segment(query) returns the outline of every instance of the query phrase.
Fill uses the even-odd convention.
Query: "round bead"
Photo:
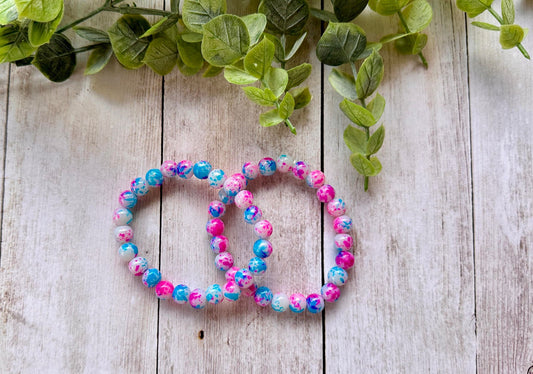
[[[289,307],[292,312],[297,313],[301,313],[305,311],[306,307],[306,297],[303,295],[299,293],[295,293],[290,296],[289,301]]]
[[[120,226],[127,225],[133,220],[133,216],[132,212],[125,208],[119,208],[114,211],[112,219],[115,224],[115,225]]]
[[[174,291],[173,289],[172,297],[176,303],[180,304],[184,304],[188,302],[189,300],[190,291],[189,287],[183,284],[178,284],[180,285],[175,286]]]
[[[272,252],[273,248],[271,243],[267,240],[263,239],[256,240],[253,246],[253,251],[256,256],[260,258],[266,258],[270,256]]]
[[[258,288],[256,284],[254,283],[253,283],[247,288],[245,288],[241,289],[241,295],[245,297],[252,297],[254,296],[256,291]]]
[[[223,170],[219,169],[214,169],[209,172],[208,177],[207,176],[209,186],[216,189],[221,188],[224,184],[226,180],[226,176]]]
[[[238,179],[232,176],[225,181],[223,185],[224,190],[228,196],[235,196],[241,191],[242,187],[241,180]]]
[[[322,312],[324,308],[325,304],[324,300],[321,295],[317,294],[310,294],[306,299],[307,308],[310,313],[316,314]]]
[[[242,268],[244,269],[239,269],[235,274],[235,281],[241,289],[242,288],[246,288],[250,287],[253,283],[253,277],[251,272],[247,269]]]
[[[151,288],[156,286],[161,280],[161,274],[158,269],[154,268],[150,268],[152,269],[148,269],[143,273],[142,278],[142,282],[146,287]]]
[[[127,190],[122,192],[119,196],[119,204],[123,207],[128,209],[132,208],[136,205],[137,201],[138,200],[136,195],[130,190]]]
[[[340,267],[338,266],[334,266],[336,267],[333,267],[328,271],[327,278],[328,283],[332,283],[338,286],[340,286],[344,285],[347,280],[348,275],[346,271]]]
[[[155,291],[156,295],[159,299],[163,299],[166,300],[171,298],[173,293],[174,287],[172,283],[168,281],[160,281],[155,287]]]
[[[207,302],[206,298],[206,294],[204,290],[200,289],[197,288],[192,291],[189,296],[189,304],[195,309],[201,309],[205,308]]]
[[[163,176],[169,178],[174,177],[177,175],[178,169],[178,165],[175,161],[171,160],[165,160],[160,167],[160,170]]]
[[[221,253],[226,252],[229,246],[229,242],[227,238],[223,235],[218,235],[211,238],[210,247],[211,248],[213,252],[218,254]]]
[[[327,205],[327,210],[330,215],[334,217],[338,217],[342,215],[346,212],[345,202],[341,199],[337,198],[333,198]]]
[[[246,190],[242,190],[244,191],[240,191],[235,197],[234,201],[236,206],[240,209],[245,209],[252,205],[253,203],[253,195],[250,191]]]
[[[255,275],[260,275],[264,274],[267,269],[267,266],[265,261],[258,257],[254,257],[250,259],[248,269]]]
[[[120,257],[122,261],[128,262],[135,258],[136,257],[138,253],[138,249],[136,245],[132,243],[123,243],[119,248],[118,252]]]
[[[333,224],[334,231],[340,234],[343,233],[349,233],[352,227],[352,219],[349,217],[344,215],[334,219]]]
[[[226,209],[225,204],[220,201],[216,200],[215,200],[211,202],[210,203],[208,207],[208,214],[213,218],[219,218],[225,215]]]
[[[212,168],[211,164],[209,162],[205,161],[202,160],[194,164],[193,171],[194,176],[199,179],[207,179],[208,176]]]
[[[353,254],[347,251],[342,251],[337,254],[337,255],[335,259],[335,263],[340,267],[346,270],[351,268],[354,264],[354,258]]]
[[[335,192],[334,188],[330,185],[324,185],[318,189],[317,192],[317,197],[319,201],[323,203],[327,203],[331,201],[335,196]]]
[[[297,179],[304,180],[308,175],[310,171],[308,166],[305,162],[301,161],[296,161],[298,162],[295,162],[293,167],[292,170],[293,174]]]
[[[206,230],[208,234],[212,236],[216,236],[221,235],[224,231],[224,225],[223,221],[218,218],[214,218],[214,219],[209,220],[206,225]]]
[[[227,299],[231,301],[235,301],[239,299],[241,292],[241,291],[237,284],[233,281],[228,281],[228,282],[224,284],[223,289],[224,297]]]
[[[177,174],[180,178],[184,179],[188,179],[192,177],[193,173],[193,164],[191,161],[187,160],[183,160],[178,163],[177,170]]]
[[[224,295],[222,291],[222,289],[218,284],[214,284],[214,285],[209,286],[206,291],[206,300],[210,303],[215,305],[218,304],[223,301],[224,297]]]
[[[260,160],[258,165],[260,174],[264,176],[270,176],[274,174],[276,170],[276,163],[273,158],[267,157]]]
[[[336,301],[340,296],[340,290],[338,286],[333,283],[327,283],[322,286],[321,290],[321,294],[324,300],[332,303]]]
[[[254,295],[254,301],[258,306],[265,307],[269,305],[271,303],[273,295],[270,289],[267,287],[262,286],[257,289]]]
[[[144,178],[138,177],[140,178],[137,178],[131,182],[131,190],[134,194],[138,196],[142,196],[146,195],[149,191],[147,182]]]
[[[158,169],[150,169],[146,174],[145,179],[149,187],[153,188],[158,187],[159,187],[163,184],[164,178],[162,172]]]
[[[240,183],[240,190],[244,190],[247,186],[248,184],[248,180],[243,173],[236,173],[231,176],[231,177],[239,181]]]
[[[259,173],[259,167],[257,164],[253,164],[253,163],[248,162],[243,165],[242,169],[242,173],[248,180],[252,180],[258,177]]]
[[[128,266],[129,270],[133,275],[137,276],[141,276],[148,268],[148,262],[145,258],[141,257],[135,257],[129,262]]]
[[[276,164],[277,166],[277,170],[282,173],[286,173],[292,170],[293,165],[294,161],[293,160],[290,156],[283,154],[278,157]]]
[[[319,188],[323,186],[325,182],[325,177],[323,172],[319,170],[314,170],[309,173],[309,174],[305,179],[308,186],[315,189]]]
[[[225,279],[228,281],[235,281],[235,276],[236,272],[240,270],[240,268],[235,266],[232,267],[226,271],[225,275]]]
[[[254,230],[256,234],[259,238],[265,239],[270,237],[272,235],[273,229],[272,224],[267,220],[263,220],[258,222],[254,225]]]
[[[262,213],[261,209],[256,206],[252,205],[247,208],[244,212],[244,219],[246,223],[250,224],[254,224],[258,222],[262,217]]]
[[[131,227],[129,226],[119,226],[115,228],[114,233],[116,241],[122,244],[128,242],[130,242],[133,238],[133,231]]]
[[[226,271],[232,267],[234,263],[234,260],[232,255],[228,252],[220,252],[215,258],[215,264],[217,269],[222,271]]]
[[[227,193],[222,189],[221,188],[218,192],[219,200],[228,205],[233,203],[235,198],[236,197],[228,196]]]
[[[271,304],[272,309],[277,312],[285,312],[289,307],[289,299],[285,294],[279,293],[277,293],[273,295],[273,296]]]
[[[346,250],[344,251],[351,249],[353,245],[353,237],[347,234],[337,234],[335,237],[334,242],[336,247],[340,250]]]

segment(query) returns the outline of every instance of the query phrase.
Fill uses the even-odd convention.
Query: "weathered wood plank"
[[[337,108],[341,99],[326,82],[325,87],[325,170],[330,181],[336,185],[340,196],[350,203],[349,213],[354,217],[356,240],[356,264],[341,299],[326,311],[326,369],[332,373],[381,373],[388,372],[411,373],[475,373],[475,337],[469,141],[467,77],[464,18],[451,1],[433,1],[434,19],[428,31],[429,41],[424,53],[429,60],[429,69],[425,70],[416,57],[398,55],[390,45],[382,51],[386,65],[385,79],[379,91],[388,100],[384,118],[387,133],[383,149],[378,153],[383,165],[383,174],[370,180],[370,192],[363,192],[363,180],[349,164],[349,151],[342,142],[343,131],[349,122]],[[367,13],[360,21],[372,41],[389,32],[395,32],[396,22]],[[333,235],[330,228],[331,219],[326,216],[325,247],[326,271],[334,262]]]
[[[531,164],[533,160],[533,110],[531,104],[531,93],[533,89],[533,70],[530,62],[523,58],[518,50],[504,51],[499,49],[498,34],[468,27],[472,131],[476,289],[478,356],[477,364],[479,373],[529,373],[528,368],[533,367],[533,287],[531,281],[531,273],[533,269],[533,209],[532,200],[533,180]],[[524,2],[516,2],[517,23],[525,25],[533,16],[533,8]],[[531,54],[533,50],[532,40],[530,36],[524,44]],[[479,19],[493,22],[488,15]]]
[[[0,196],[3,196],[4,182],[3,175],[4,171],[5,149],[5,136],[7,125],[7,118],[9,86],[9,64],[0,65],[0,123],[2,123],[2,126],[0,130],[0,175],[2,175],[2,180],[0,184]],[[1,243],[0,245],[0,262],[1,260]],[[0,217],[3,213],[3,208],[0,215]]]

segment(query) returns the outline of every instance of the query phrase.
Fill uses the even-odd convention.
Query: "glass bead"
[[[130,190],[127,190],[122,192],[119,196],[119,204],[123,207],[128,209],[132,208],[136,205],[137,201],[138,200],[136,195]]]
[[[129,270],[133,275],[137,276],[141,276],[148,268],[148,262],[145,258],[141,257],[135,257],[129,262],[128,266]]]
[[[306,182],[309,187],[317,189],[323,186],[325,182],[325,177],[323,172],[319,170],[315,170],[310,172],[308,176],[305,178]]]
[[[222,289],[218,284],[214,284],[214,285],[209,286],[206,291],[206,300],[210,303],[215,305],[218,304],[223,301],[224,297],[224,295],[222,291]]]
[[[189,300],[190,291],[189,287],[183,284],[178,284],[180,285],[175,286],[174,291],[173,289],[172,297],[176,303],[180,304],[184,304],[188,302]]]
[[[308,175],[310,171],[308,166],[305,162],[301,161],[296,161],[298,162],[295,162],[293,167],[292,170],[293,174],[297,179],[304,180]]]
[[[258,222],[262,217],[262,213],[261,209],[256,206],[252,205],[247,208],[244,212],[244,219],[246,223],[250,224],[254,224]]]
[[[171,178],[176,176],[178,171],[178,165],[175,161],[171,160],[165,160],[160,167],[161,172],[164,177]]]
[[[256,291],[258,288],[257,284],[253,283],[247,288],[242,288],[241,291],[241,295],[245,297],[252,297],[254,296]]]
[[[254,257],[250,259],[248,269],[255,275],[260,275],[264,274],[267,269],[267,266],[265,261],[258,257]]]
[[[120,246],[118,252],[119,252],[119,256],[123,261],[128,262],[130,261],[137,256],[138,252],[138,248],[135,244],[131,243],[127,242],[129,243],[125,243]]]
[[[273,248],[271,243],[268,240],[264,239],[260,239],[256,241],[255,242],[253,246],[253,251],[256,256],[260,258],[266,258],[270,256],[272,252]]]
[[[244,191],[240,191],[235,197],[234,201],[236,206],[240,209],[245,209],[252,205],[253,203],[253,195],[250,191],[246,190],[242,190]]]
[[[193,173],[193,164],[191,161],[187,160],[183,160],[178,163],[177,172],[178,177],[182,178],[183,179],[188,179],[192,177]]]
[[[209,174],[212,169],[212,167],[210,163],[202,160],[194,164],[193,171],[194,176],[199,179],[207,179]]]
[[[346,270],[347,270],[353,267],[354,263],[354,258],[353,254],[347,251],[342,251],[337,254],[337,255],[335,259],[335,263],[340,267]]]
[[[329,214],[333,217],[338,217],[343,215],[346,211],[345,202],[341,199],[337,198],[333,198],[327,205],[327,210]]]
[[[243,268],[238,270],[235,274],[235,281],[241,289],[242,288],[246,288],[250,287],[253,283],[253,276],[251,272],[247,269]]]
[[[323,311],[325,304],[324,300],[321,295],[317,294],[310,294],[306,299],[307,309],[310,313],[317,314]]]
[[[241,191],[242,187],[242,182],[238,179],[232,176],[225,181],[223,186],[224,190],[228,196],[235,196]]]
[[[318,200],[322,203],[329,203],[335,196],[335,192],[334,188],[330,185],[324,185],[317,190],[317,196]]]
[[[218,235],[211,238],[210,247],[213,252],[218,254],[221,253],[226,252],[229,246],[229,242],[227,238],[223,235]]]
[[[154,268],[151,268],[146,270],[142,276],[142,282],[146,287],[151,288],[156,286],[161,280],[161,274],[158,269]]]
[[[119,226],[115,228],[114,233],[116,241],[120,243],[121,244],[129,242],[133,239],[133,231],[131,227],[129,226],[123,225],[125,226]]]
[[[276,163],[273,158],[267,157],[262,159],[261,159],[258,164],[260,174],[264,176],[270,176],[274,174],[276,170]]]
[[[283,154],[278,157],[276,164],[278,172],[285,173],[291,171],[294,163],[293,159],[290,156]]]
[[[332,283],[338,286],[340,286],[344,285],[347,280],[348,276],[347,272],[339,266],[334,266],[336,267],[333,267],[328,271],[327,278],[328,283]]]
[[[225,275],[225,279],[228,281],[235,281],[235,276],[236,272],[240,270],[240,268],[235,266],[232,267],[226,271]]]
[[[224,190],[225,189],[220,189],[218,192],[219,199],[225,204],[228,205],[233,203],[235,198],[236,197],[228,196]]]
[[[224,284],[223,289],[224,297],[229,300],[232,301],[236,301],[240,298],[241,291],[237,284],[233,281],[228,281],[228,282]]]
[[[133,219],[133,215],[131,211],[125,208],[118,208],[113,212],[113,216],[112,218],[115,225],[119,226],[128,225]]]
[[[220,252],[215,258],[215,264],[217,269],[222,271],[226,271],[232,267],[234,263],[234,260],[232,255],[228,252]]]
[[[209,220],[206,225],[206,230],[208,234],[212,236],[216,236],[221,235],[224,231],[224,225],[223,221],[218,218],[214,218],[214,219]]]
[[[273,230],[272,224],[267,220],[261,220],[254,225],[254,230],[256,234],[259,238],[265,239],[269,238],[272,234]]]
[[[259,173],[259,167],[257,164],[253,164],[253,163],[248,162],[243,165],[242,169],[242,173],[248,180],[252,180],[258,177]]]
[[[225,204],[220,201],[216,200],[215,200],[211,202],[210,203],[208,207],[208,213],[210,217],[214,218],[218,218],[223,217],[226,211],[226,207]]]
[[[148,185],[145,179],[140,177],[138,178],[137,178],[131,182],[131,190],[134,194],[138,196],[142,196],[146,195],[149,191]]]
[[[340,296],[340,290],[338,286],[333,283],[327,283],[322,286],[321,290],[321,294],[324,300],[331,303],[335,302]]]
[[[169,281],[160,281],[155,287],[155,292],[157,297],[160,299],[166,300],[172,298],[172,296],[174,288],[173,284]]]
[[[277,293],[273,295],[273,296],[271,304],[272,309],[277,312],[285,312],[289,307],[289,299],[285,294],[281,293]]]
[[[306,297],[303,295],[299,293],[295,293],[290,296],[289,301],[289,307],[292,312],[297,313],[301,313],[305,311],[306,307]]]
[[[223,170],[219,169],[214,169],[209,172],[208,177],[208,183],[210,187],[217,189],[222,188],[226,180],[226,176]]]
[[[334,231],[340,234],[343,233],[349,233],[352,227],[352,220],[349,216],[344,215],[334,219],[333,224]]]
[[[206,297],[206,293],[204,290],[197,288],[192,291],[189,296],[189,304],[195,309],[204,309],[207,303]]]
[[[146,174],[145,179],[149,187],[154,188],[159,187],[163,184],[164,180],[164,178],[162,172],[158,169],[150,169]]]
[[[254,301],[258,306],[265,307],[269,305],[271,303],[273,295],[271,291],[268,287],[262,286],[257,289],[254,295]]]
[[[239,181],[240,183],[240,190],[244,190],[247,186],[248,184],[248,180],[243,173],[236,173],[231,176],[231,177]]]
[[[334,239],[334,242],[337,249],[342,250],[349,250],[352,248],[353,244],[353,237],[347,234],[337,234]]]

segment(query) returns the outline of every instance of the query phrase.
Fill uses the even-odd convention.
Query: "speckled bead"
[[[293,165],[294,163],[293,159],[289,156],[285,154],[281,154],[278,158],[276,162],[277,170],[282,173],[286,173],[292,170]]]
[[[236,301],[240,298],[241,291],[237,284],[233,281],[229,281],[224,284],[223,289],[224,297],[229,300],[232,301]]]
[[[148,268],[148,262],[145,258],[141,257],[135,257],[129,262],[128,267],[129,271],[134,275],[137,276],[141,276]]]
[[[257,284],[256,283],[252,283],[248,288],[242,288],[241,291],[241,295],[245,297],[252,297],[254,296],[256,291],[258,288]]]
[[[192,177],[193,173],[193,164],[191,161],[187,160],[183,160],[178,163],[177,170],[177,176],[183,179],[189,179]]]
[[[351,249],[353,245],[353,237],[347,234],[337,234],[334,239],[335,247],[340,250],[344,250],[346,251]]]
[[[129,209],[133,208],[136,204],[138,200],[137,196],[130,190],[127,190],[120,193],[119,198],[119,204],[123,207]]]
[[[211,238],[210,247],[213,252],[217,254],[221,253],[226,252],[229,246],[229,242],[227,238],[223,235],[218,235]]]
[[[317,196],[318,200],[322,203],[329,203],[335,196],[335,189],[330,185],[324,185],[318,189],[317,192]]]
[[[258,177],[259,173],[259,167],[257,164],[253,164],[253,163],[248,162],[243,165],[242,169],[242,173],[248,180],[252,180]]]
[[[218,304],[223,301],[224,297],[224,295],[222,289],[219,284],[215,284],[210,286],[206,289],[206,298],[207,302],[208,302],[215,305]]]
[[[236,197],[228,196],[227,193],[222,189],[221,188],[218,192],[219,200],[223,202],[224,204],[228,205],[233,203],[235,198]]]
[[[314,170],[309,173],[309,174],[305,179],[306,182],[309,187],[317,189],[323,186],[325,182],[325,177],[323,172],[319,170]]]
[[[149,191],[148,185],[145,179],[140,177],[138,177],[132,181],[130,186],[133,193],[138,196],[142,196],[146,195]]]
[[[256,206],[252,205],[247,208],[244,212],[244,219],[246,223],[250,224],[254,224],[258,222],[262,217],[262,213],[261,209]]]
[[[192,291],[189,296],[189,304],[195,309],[204,309],[207,303],[206,297],[206,293],[204,290],[197,288]]]
[[[235,274],[235,281],[241,289],[242,288],[246,288],[250,287],[253,283],[253,277],[251,272],[247,269],[243,268],[238,270]]]
[[[338,286],[333,283],[327,283],[322,286],[321,290],[321,294],[324,300],[331,303],[335,302],[340,296],[340,290]]]
[[[155,290],[156,296],[160,299],[167,300],[171,298],[173,293],[174,288],[173,284],[169,281],[161,281],[155,286]]]
[[[118,251],[120,259],[125,262],[129,262],[130,261],[137,256],[138,252],[138,248],[135,244],[131,243],[125,243],[120,246]]]
[[[336,217],[333,222],[333,227],[336,233],[349,233],[352,227],[352,219],[349,217],[345,215],[337,217]]]
[[[228,252],[220,252],[215,258],[215,265],[217,269],[222,271],[226,271],[232,267],[234,263],[234,260],[232,255]]]
[[[115,228],[114,232],[115,240],[121,244],[129,242],[133,239],[133,229],[129,226],[119,226]]]
[[[295,293],[290,296],[289,301],[289,307],[292,312],[297,313],[301,313],[305,311],[306,307],[306,297],[303,295],[299,293]]]
[[[248,183],[248,179],[246,178],[244,174],[240,173],[236,173],[231,176],[231,177],[239,181],[240,183],[240,187],[241,187],[239,191],[242,190],[243,190],[247,187]]]
[[[254,295],[254,301],[258,306],[265,307],[269,305],[271,303],[273,295],[271,291],[268,287],[262,286],[257,289]]]
[[[241,180],[236,178],[232,176],[225,181],[223,185],[224,190],[228,196],[235,196],[240,192],[242,188],[242,184]]]
[[[125,208],[118,208],[113,212],[113,216],[112,219],[115,225],[118,226],[128,225],[133,219],[133,215],[132,212]]]
[[[269,176],[273,175],[276,171],[276,163],[273,158],[267,157],[262,159],[261,159],[258,164],[260,174],[264,176]]]
[[[167,178],[171,178],[176,176],[178,171],[178,165],[175,161],[171,160],[165,160],[160,167],[160,170],[163,176]]]
[[[256,256],[260,258],[266,258],[270,256],[272,252],[273,248],[271,243],[268,240],[264,239],[260,239],[256,241],[255,242],[253,246],[253,251]]]
[[[246,190],[242,190],[244,191],[240,191],[235,197],[234,201],[236,206],[240,209],[245,209],[249,207],[253,204],[253,199],[254,201],[253,195],[250,191]]]
[[[347,251],[340,251],[337,255],[335,259],[335,261],[336,265],[344,269],[345,270],[347,270],[353,267],[354,263],[354,258],[353,254]]]
[[[214,218],[214,219],[209,220],[206,225],[206,230],[208,234],[212,236],[216,236],[221,235],[224,231],[224,225],[223,221],[218,218]]]
[[[210,163],[206,161],[202,160],[194,164],[193,169],[193,173],[196,178],[201,179],[207,179],[209,174],[212,169],[212,167]]]
[[[183,284],[180,284],[175,286],[174,291],[173,289],[172,297],[175,302],[179,304],[184,304],[188,302],[189,300],[190,291],[189,287]]]
[[[310,294],[306,299],[307,309],[310,313],[317,314],[323,311],[325,304],[324,300],[321,295],[314,293],[316,294]]]
[[[340,267],[336,266],[331,268],[328,272],[327,277],[327,281],[328,283],[332,283],[338,286],[341,286],[345,284],[348,278],[348,275],[346,271]]]
[[[310,171],[309,167],[305,162],[301,161],[296,161],[298,162],[295,162],[293,167],[292,170],[294,176],[298,179],[303,180],[308,176]]]
[[[285,312],[289,307],[289,299],[285,294],[281,293],[277,293],[275,294],[274,294],[271,302],[271,306],[274,311],[279,312]]]
[[[160,187],[163,183],[164,179],[162,172],[158,169],[150,169],[146,174],[145,179],[149,187],[152,188]]]
[[[142,282],[146,287],[151,288],[156,286],[161,280],[161,274],[158,269],[154,268],[150,268],[145,271],[142,276]]]
[[[256,234],[259,238],[265,239],[269,238],[272,234],[273,230],[272,224],[267,220],[261,220],[254,225],[254,230]]]
[[[226,211],[226,207],[225,204],[220,201],[216,200],[215,200],[211,202],[210,203],[208,207],[208,213],[210,217],[214,218],[218,218],[223,217]]]
[[[327,210],[329,214],[333,217],[338,217],[343,215],[346,211],[345,202],[341,199],[337,198],[333,198],[327,205]]]
[[[226,176],[223,170],[219,169],[214,169],[209,172],[208,177],[207,176],[209,186],[216,189],[222,188],[226,180]]]
[[[225,275],[225,279],[228,281],[235,281],[235,274],[241,269],[238,267],[234,266],[232,267],[226,271]]]
[[[260,275],[264,274],[267,269],[267,267],[266,262],[262,259],[258,257],[254,257],[250,259],[248,269],[255,275]]]

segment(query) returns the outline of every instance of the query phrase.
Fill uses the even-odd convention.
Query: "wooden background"
[[[31,67],[0,66],[0,112],[4,130],[0,132],[2,187],[0,302],[0,371],[4,373],[142,373],[197,372],[312,373],[533,373],[533,105],[533,68],[516,50],[500,51],[496,33],[474,29],[452,1],[433,0],[434,16],[425,53],[431,66],[426,71],[414,57],[401,56],[391,47],[384,48],[385,79],[379,92],[388,100],[384,119],[388,133],[381,154],[383,173],[370,181],[370,192],[362,192],[362,180],[348,163],[349,152],[341,139],[347,121],[337,107],[341,99],[326,81],[330,68],[318,64],[312,46],[320,37],[320,22],[311,22],[310,40],[298,58],[311,61],[314,69],[309,81],[314,100],[295,120],[299,135],[293,136],[284,127],[264,129],[256,123],[260,108],[249,103],[238,87],[227,84],[223,78],[182,77],[176,70],[163,79],[146,68],[129,72],[113,62],[96,76],[83,77],[84,56],[73,78],[63,84],[52,84]],[[244,162],[277,155],[284,151],[321,169],[348,204],[355,223],[356,263],[340,300],[321,316],[282,314],[256,307],[250,299],[201,311],[156,300],[119,260],[112,234],[111,212],[117,207],[117,195],[135,178],[166,159],[205,159],[229,172],[236,172]],[[197,180],[173,182],[138,205],[134,227],[141,252],[171,280],[201,288],[224,279],[214,268],[204,229],[207,203],[215,193]],[[275,177],[268,181],[254,183],[251,188],[275,228],[273,253],[265,280],[276,291],[316,291],[333,260],[331,219],[322,215],[312,192],[291,178]],[[238,265],[250,258],[253,235],[232,208],[225,221]],[[395,21],[366,12],[358,19],[372,41],[395,28]],[[517,2],[517,22],[532,27],[533,3],[521,0]],[[100,2],[67,1],[67,18],[79,17]],[[116,17],[105,15],[88,24],[104,27]],[[138,5],[164,6],[146,0]],[[533,53],[530,36],[524,45]]]

